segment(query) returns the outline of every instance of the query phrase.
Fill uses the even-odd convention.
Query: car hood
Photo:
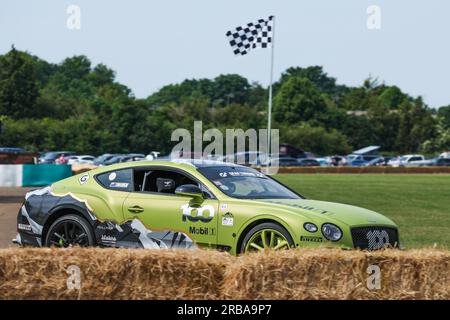
[[[293,212],[309,217],[315,220],[319,219],[324,222],[327,220],[331,222],[334,220],[344,223],[350,226],[361,225],[381,225],[396,226],[394,222],[388,218],[376,212],[363,208],[345,204],[322,201],[303,199],[269,199],[260,201],[271,203]]]

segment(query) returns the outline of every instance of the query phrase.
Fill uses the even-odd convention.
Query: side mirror
[[[195,198],[203,198],[203,193],[201,189],[197,186],[192,184],[184,184],[186,185],[182,185],[176,188],[175,193],[176,195],[187,196]]]

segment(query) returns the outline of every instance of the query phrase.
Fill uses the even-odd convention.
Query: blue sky
[[[166,84],[179,82],[187,78],[211,78],[224,73],[237,73],[267,86],[269,78],[269,50],[257,50],[244,57],[234,57],[225,37],[225,32],[239,25],[274,14],[276,19],[275,80],[289,66],[322,65],[329,74],[337,78],[339,83],[358,86],[371,74],[387,84],[395,84],[413,96],[422,95],[431,108],[450,104],[449,76],[450,68],[450,43],[448,39],[450,28],[450,2],[443,0],[418,1],[414,0],[379,1],[355,0],[319,0],[311,1],[289,0],[163,0],[156,1],[120,0],[42,0],[38,1],[2,0],[0,11],[0,53],[8,52],[13,42],[18,49],[27,51],[56,64],[68,56],[86,54],[94,64],[103,62],[117,72],[117,80],[129,86],[137,97],[146,97]],[[73,3],[81,8],[81,30],[70,30],[66,27],[67,7]],[[381,30],[369,30],[366,25],[368,15],[365,11],[369,5],[378,5],[381,10]]]

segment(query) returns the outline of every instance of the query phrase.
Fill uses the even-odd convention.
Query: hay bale
[[[222,292],[224,298],[235,299],[368,299],[450,299],[450,255],[449,251],[427,250],[413,250],[404,252],[396,250],[387,250],[375,252],[353,251],[345,251],[337,249],[298,249],[282,252],[271,252],[252,254],[239,257],[236,262],[228,267],[225,274]],[[369,276],[366,269],[370,265],[379,265],[381,273],[381,289],[369,290],[367,286],[367,280]]]
[[[243,255],[237,258],[225,253],[207,250],[158,250],[82,248],[60,249],[16,249],[0,249],[0,299],[219,299],[379,299],[450,299],[450,254],[448,250],[425,249],[404,251],[388,250],[373,252],[333,249],[300,249],[278,252],[267,252]],[[381,287],[377,290],[367,289],[368,265],[377,265],[381,272]],[[71,276],[68,272],[69,266],[77,266],[81,272],[80,289],[71,289],[67,286]]]
[[[220,295],[220,285],[222,281],[223,271],[230,258],[229,254],[200,250],[154,250],[106,249],[94,248],[90,249],[72,248],[70,249],[10,249],[0,250],[0,298],[5,299],[217,299]],[[68,288],[67,282],[70,275],[67,271],[70,265],[79,266],[81,273],[80,290]]]

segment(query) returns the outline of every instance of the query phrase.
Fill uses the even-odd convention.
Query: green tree
[[[208,79],[190,80],[186,80],[179,84],[165,86],[160,90],[147,98],[147,100],[151,108],[153,108],[172,103],[179,104],[184,97],[188,97],[197,94],[204,96],[210,100],[212,106],[219,106],[221,107],[231,103],[237,103],[242,104],[247,103],[251,95],[252,86],[249,83],[247,79],[239,75],[233,74],[221,75],[212,80]]]
[[[371,136],[372,134],[373,140],[368,144],[373,144],[381,146],[382,150],[388,151],[392,151],[396,150],[397,145],[399,125],[399,112],[390,110],[389,107],[378,103],[374,99],[374,105],[370,106],[367,112],[367,118],[370,122],[370,127],[367,127],[367,130],[372,130]]]
[[[397,150],[404,152],[416,152],[425,141],[432,139],[436,137],[436,121],[427,107],[425,106],[421,97],[420,97],[411,102],[404,100],[400,106],[399,115],[399,126],[397,138]]]
[[[365,116],[348,115],[348,116],[344,118],[342,124],[341,122],[340,130],[347,138],[348,142],[354,150],[373,144],[381,142],[377,138],[374,125],[374,121]]]
[[[239,75],[233,74],[227,75],[220,75],[214,79],[214,83],[212,101],[221,101],[221,105],[227,105],[231,103],[245,104],[248,100],[250,92],[251,86],[246,78]]]
[[[421,152],[428,153],[442,152],[443,151],[450,150],[450,127],[446,126],[445,120],[443,117],[439,117],[436,127],[436,133],[435,137],[427,140],[422,143],[420,148]]]
[[[15,49],[13,46],[10,52],[0,58],[0,114],[6,115],[16,119],[33,117],[35,113],[36,101],[39,95],[34,66],[29,60],[25,59],[23,54]]]
[[[115,72],[107,67],[107,66],[103,64],[99,64],[94,67],[94,69],[88,74],[88,79],[94,86],[99,87],[105,85],[109,85],[113,83],[115,78]]]
[[[328,131],[321,127],[312,127],[307,124],[300,124],[302,125],[285,127],[280,128],[280,141],[283,143],[287,143],[300,148],[306,151],[310,151],[319,155],[340,154],[346,154],[350,152],[352,148],[348,143],[346,136],[334,129]]]
[[[313,119],[326,110],[326,101],[312,82],[305,78],[291,77],[285,82],[284,82],[274,98],[274,119],[279,122],[282,123],[296,124],[302,121],[308,121]]]
[[[442,126],[445,128],[450,128],[450,105],[446,106],[444,106],[439,108],[438,111],[438,115],[441,119],[442,123]]]
[[[311,66],[306,68],[298,67],[292,67],[287,69],[282,75],[280,81],[274,84],[275,91],[278,91],[285,82],[292,77],[305,78],[312,82],[317,87],[320,92],[325,93],[329,95],[334,99],[336,99],[343,94],[349,90],[346,86],[336,84],[336,79],[332,77],[328,76],[326,72],[323,71],[323,67],[319,66]]]
[[[390,86],[392,87],[384,87],[381,91],[378,97],[379,102],[384,105],[390,108],[391,109],[398,109],[403,100],[408,99],[407,95],[404,94],[399,88],[395,86]]]

